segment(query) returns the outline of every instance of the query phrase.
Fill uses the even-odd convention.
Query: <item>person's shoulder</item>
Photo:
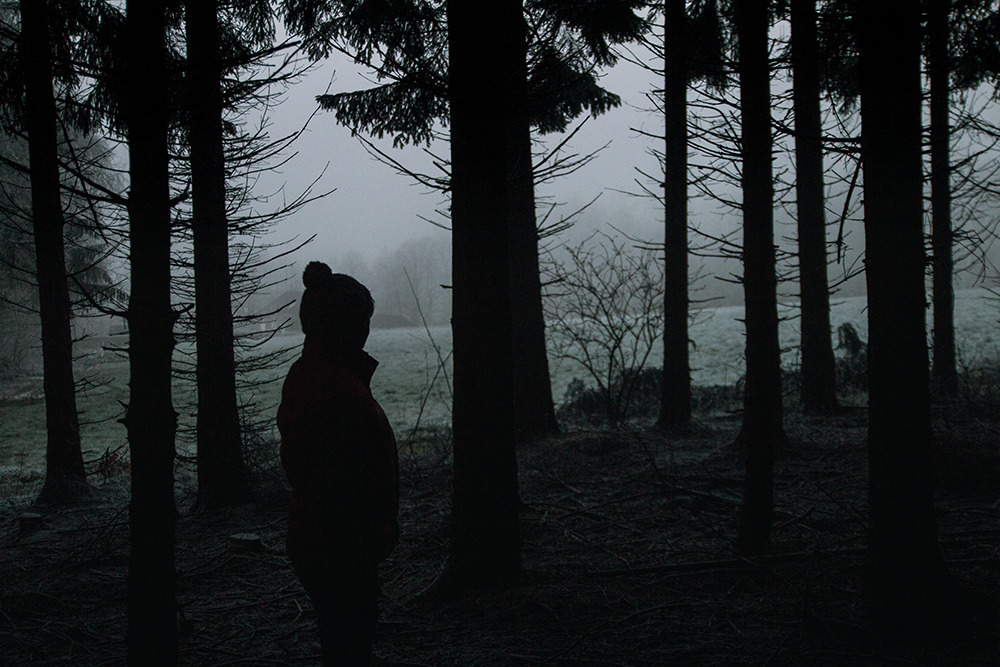
[[[366,386],[364,382],[352,368],[341,360],[336,358],[329,358],[319,355],[307,355],[298,358],[291,366],[285,380],[285,385],[304,386],[318,390],[327,388],[344,393],[351,393],[362,392]]]
[[[298,358],[290,367],[284,382],[285,387],[306,385],[313,386],[339,380],[337,369],[331,364],[322,359],[302,356]]]
[[[302,380],[304,376],[308,375],[310,371],[311,365],[307,359],[300,357],[291,364],[285,377],[284,386],[291,386]]]

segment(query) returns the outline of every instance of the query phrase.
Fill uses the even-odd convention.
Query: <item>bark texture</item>
[[[443,589],[486,586],[512,580],[520,571],[517,471],[514,442],[513,371],[510,240],[511,214],[517,206],[510,183],[525,166],[516,118],[518,104],[523,104],[524,30],[521,3],[515,0],[494,0],[478,3],[448,3],[447,13],[449,34],[449,84],[452,178],[454,396],[453,427],[454,446],[451,556],[441,584]]]
[[[176,664],[178,652],[175,597],[174,536],[176,513],[173,489],[174,441],[177,418],[171,398],[171,356],[174,345],[173,328],[175,317],[170,300],[170,206],[168,172],[168,113],[165,24],[167,11],[163,0],[128,0],[126,12],[127,49],[126,122],[130,163],[129,221],[131,284],[128,318],[129,333],[130,397],[125,419],[130,447],[132,490],[129,508],[130,548],[127,581],[127,644],[129,665]]]
[[[922,222],[921,61],[920,5],[906,0],[869,0],[859,5],[860,76],[869,330],[869,463],[871,591],[878,609],[896,620],[930,612],[936,604],[943,574],[935,517],[928,361],[925,329],[924,254]]]

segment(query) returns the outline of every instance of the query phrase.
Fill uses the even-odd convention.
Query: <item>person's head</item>
[[[369,334],[370,319],[374,310],[374,301],[368,289],[354,278],[344,274],[334,274],[328,266],[321,262],[313,261],[306,266],[302,277],[305,287],[300,306],[300,317],[302,329],[306,336],[315,337],[346,349],[362,349]]]

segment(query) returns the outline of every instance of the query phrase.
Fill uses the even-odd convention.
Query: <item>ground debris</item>
[[[524,575],[516,586],[441,599],[427,593],[447,559],[450,474],[447,455],[402,452],[401,541],[381,572],[384,596],[375,650],[387,665],[470,665],[999,664],[1000,626],[988,613],[917,640],[898,638],[873,628],[863,603],[867,487],[864,414],[833,419],[788,417],[789,443],[779,456],[776,480],[776,517],[773,552],[757,559],[739,558],[733,551],[743,463],[732,443],[740,423],[729,417],[707,419],[685,436],[663,435],[640,424],[631,430],[575,430],[519,449]],[[31,507],[27,497],[0,501],[0,664],[112,665],[124,663],[125,595],[128,537],[127,484],[110,480],[80,504],[56,511]],[[284,555],[284,507],[256,503],[228,511],[181,514],[176,551],[181,663],[187,665],[261,665],[318,664],[318,646],[312,610]],[[939,510],[942,546],[954,577],[968,588],[996,600],[1000,571],[1000,457],[997,428],[974,427],[975,443],[952,424],[948,435]],[[40,527],[22,534],[17,518],[29,511],[42,514]],[[967,473],[975,485],[958,483]]]

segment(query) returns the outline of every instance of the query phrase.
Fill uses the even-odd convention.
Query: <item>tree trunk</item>
[[[126,12],[127,75],[126,88],[126,122],[130,161],[129,225],[131,280],[129,315],[130,398],[125,417],[131,456],[132,491],[129,511],[130,547],[128,574],[128,661],[134,665],[175,664],[177,659],[175,600],[174,535],[176,512],[173,490],[174,439],[177,421],[171,398],[171,362],[174,316],[170,301],[170,212],[168,170],[168,111],[165,26],[166,14],[164,0],[128,0]]]
[[[515,105],[523,103],[519,83],[524,80],[523,18],[518,0],[495,0],[480,3],[454,2],[447,6],[449,38],[449,87],[452,172],[454,401],[453,418],[454,462],[451,552],[448,567],[440,583],[442,589],[484,586],[508,581],[520,573],[517,476],[513,419],[513,368],[510,241],[511,217],[518,199],[509,182],[521,150]]]
[[[68,290],[63,237],[64,221],[62,210],[57,145],[57,118],[52,86],[52,71],[47,0],[21,3],[22,34],[21,45],[24,57],[25,113],[29,150],[32,215],[41,326],[47,438],[45,482],[39,497],[40,502],[66,502],[87,491],[81,447],[75,391],[71,321],[71,307]]]
[[[953,241],[951,213],[950,152],[950,131],[949,28],[950,0],[929,0],[927,21],[928,41],[927,64],[930,87],[930,122],[932,245],[933,275],[933,352],[932,377],[934,388],[944,396],[952,396],[957,390],[957,378],[954,324]]]
[[[687,160],[688,142],[687,127],[686,0],[669,0],[664,9],[664,43],[665,53],[664,104],[665,126],[664,181],[665,220],[664,237],[665,286],[664,297],[664,352],[659,425],[666,428],[683,427],[690,422],[692,397],[691,388],[688,321],[689,317],[687,211]]]
[[[759,553],[769,546],[773,509],[773,467],[776,447],[783,438],[782,405],[776,288],[775,247],[773,237],[773,209],[772,154],[768,49],[768,0],[740,0],[737,5],[742,138],[743,247],[746,342],[746,376],[743,418],[739,441],[746,449],[746,476],[737,547],[744,553]]]
[[[548,362],[538,254],[539,237],[535,212],[534,179],[532,164],[530,120],[522,105],[516,119],[518,138],[510,174],[512,193],[510,244],[514,363],[514,392],[515,436],[519,443],[544,435],[558,433]]]
[[[830,413],[837,409],[835,361],[831,337],[829,294],[827,271],[825,205],[820,97],[820,68],[817,35],[816,0],[793,0],[791,4],[791,30],[792,66],[794,81],[793,98],[795,125],[797,215],[801,312],[801,401],[804,411],[811,413]]]
[[[943,563],[938,544],[935,516],[928,364],[925,328],[924,254],[922,220],[922,171],[920,49],[920,5],[906,0],[869,0],[859,5],[860,78],[869,332],[869,460],[871,592],[879,610],[897,621],[932,610],[943,579]]]
[[[198,401],[197,428],[198,506],[215,509],[249,501],[250,490],[242,449],[235,377],[234,343],[226,205],[226,174],[223,149],[222,122],[221,66],[217,0],[188,0],[186,7],[188,66],[188,89],[193,210],[193,242],[195,278],[195,319]]]

